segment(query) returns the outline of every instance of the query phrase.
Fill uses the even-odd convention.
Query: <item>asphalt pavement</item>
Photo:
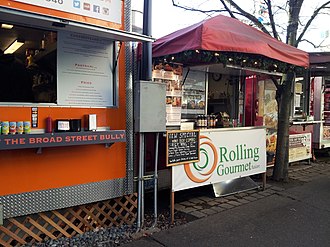
[[[157,231],[151,234],[149,229],[147,236],[135,240],[123,246],[145,247],[152,246],[158,247],[213,246],[267,246],[294,247],[313,246],[322,247],[330,246],[330,158],[310,164],[304,164],[290,167],[290,180],[289,184],[273,183],[268,183],[266,191],[254,190],[224,197],[217,198],[210,196],[200,195],[196,197],[183,199],[175,205],[176,212],[183,212],[195,218],[191,222],[165,230]]]

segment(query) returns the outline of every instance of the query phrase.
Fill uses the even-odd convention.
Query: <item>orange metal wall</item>
[[[11,0],[0,0],[0,6],[3,6],[30,12],[43,14],[49,16],[57,17],[69,20],[72,20],[84,23],[88,23],[111,28],[118,29],[122,29],[123,31],[123,24],[118,24],[105,21],[89,17],[81,16],[51,9],[31,5],[13,1]],[[122,9],[122,13],[124,13],[124,5],[123,3]],[[122,16],[122,23],[124,23],[124,16]]]
[[[42,154],[37,154],[35,149],[28,149],[0,151],[0,196],[11,194],[41,190],[94,182],[126,177],[126,148],[125,143],[115,143],[110,148],[106,148],[101,144],[67,147],[42,148]],[[107,126],[114,130],[126,130],[125,81],[124,49],[121,52],[119,67],[119,108],[71,108],[49,107],[39,106],[38,109],[39,128],[45,128],[45,119],[50,115],[53,119],[78,118],[82,119],[85,114],[97,114],[97,126],[102,127]],[[17,121],[31,120],[31,107],[8,107],[0,106],[0,120]]]

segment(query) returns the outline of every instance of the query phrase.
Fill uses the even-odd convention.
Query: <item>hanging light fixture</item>
[[[11,54],[18,50],[24,43],[24,41],[20,41],[16,39],[4,52],[4,54]]]
[[[13,27],[13,25],[4,23],[2,23],[1,26],[1,28],[6,29],[12,29]]]

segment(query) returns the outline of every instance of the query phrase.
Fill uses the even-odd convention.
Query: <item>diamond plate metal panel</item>
[[[3,225],[3,205],[0,204],[0,226]]]
[[[110,180],[99,182],[80,185],[32,192],[2,196],[0,198],[0,202],[3,206],[3,219],[19,216],[53,210],[85,204],[93,202],[105,200],[122,196],[127,194],[124,186],[127,182],[123,179]]]
[[[132,54],[132,42],[125,42],[125,61],[126,93],[126,136],[126,146],[127,154],[126,158],[127,162],[126,171],[126,182],[125,186],[127,194],[133,193],[133,178],[134,156],[135,149],[134,146],[134,140],[133,104],[133,70],[132,63],[133,65]],[[125,14],[124,12],[125,20],[125,31],[130,32],[132,31],[131,16],[131,1],[129,0],[128,1],[124,1],[125,5]]]

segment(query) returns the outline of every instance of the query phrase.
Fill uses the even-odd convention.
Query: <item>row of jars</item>
[[[2,135],[15,134],[29,134],[31,131],[31,121],[0,121],[0,132]]]
[[[215,128],[217,120],[215,115],[198,115],[196,121],[196,127],[199,128]]]

